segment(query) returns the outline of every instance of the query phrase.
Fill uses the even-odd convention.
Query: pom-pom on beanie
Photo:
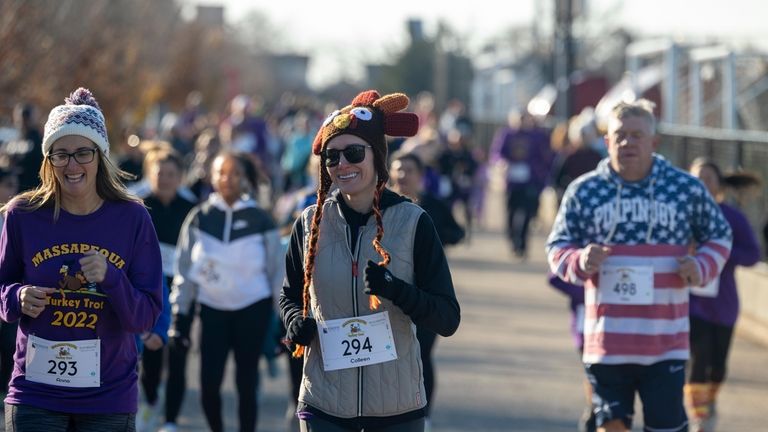
[[[65,99],[65,104],[57,106],[51,110],[44,128],[44,135],[42,149],[44,155],[48,154],[53,143],[61,137],[69,135],[78,135],[86,138],[95,143],[106,157],[109,153],[109,143],[106,129],[105,120],[97,101],[89,90],[81,87],[74,91],[70,96]]]

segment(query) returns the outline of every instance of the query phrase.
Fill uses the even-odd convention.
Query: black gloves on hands
[[[386,267],[380,266],[369,259],[365,271],[364,280],[365,284],[364,292],[369,295],[376,295],[394,301],[398,297],[406,283],[393,275]]]
[[[300,316],[292,321],[287,331],[287,339],[296,344],[308,346],[315,337],[317,333],[317,325],[315,319],[310,317],[305,318]]]

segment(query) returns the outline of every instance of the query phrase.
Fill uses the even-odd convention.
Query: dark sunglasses
[[[337,149],[326,149],[323,154],[326,167],[332,167],[337,166],[340,162],[341,153],[343,154],[346,161],[353,164],[362,162],[365,158],[366,153],[365,149],[370,146],[362,144],[352,144],[341,150]]]

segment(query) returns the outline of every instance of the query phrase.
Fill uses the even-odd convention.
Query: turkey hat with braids
[[[386,167],[387,145],[385,135],[400,137],[408,137],[413,136],[417,133],[419,124],[417,115],[413,113],[399,112],[408,106],[409,100],[405,94],[395,93],[382,96],[375,90],[369,90],[360,93],[352,100],[351,104],[330,114],[325,120],[314,140],[312,149],[315,155],[321,155],[329,140],[339,135],[348,134],[358,136],[371,145],[376,156],[375,165],[380,181],[386,181]]]
[[[379,206],[382,193],[388,180],[387,159],[387,144],[385,135],[396,136],[414,136],[418,130],[418,117],[413,113],[400,113],[408,106],[409,100],[405,94],[397,93],[381,96],[376,90],[368,90],[357,95],[349,105],[330,114],[326,119],[317,134],[312,147],[313,153],[322,157],[328,142],[334,137],[345,134],[357,136],[370,144],[374,157],[373,163],[377,176],[377,183],[373,206],[373,211],[378,231],[372,245],[384,260],[378,264],[386,266],[391,258],[381,244],[383,233],[382,213]],[[305,258],[302,317],[307,318],[310,301],[309,287],[312,279],[320,221],[323,213],[323,206],[332,182],[327,169],[321,164],[319,171],[319,185],[317,195],[317,208],[313,216],[309,232],[308,248]],[[375,296],[371,295],[369,301],[371,309],[376,309],[381,301]],[[305,348],[298,344],[293,352],[293,357],[302,357]]]

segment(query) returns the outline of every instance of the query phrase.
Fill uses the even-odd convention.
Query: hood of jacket
[[[209,195],[207,202],[214,207],[224,211],[237,211],[245,208],[258,207],[257,203],[254,199],[247,195],[243,195],[231,206],[227,203],[219,193],[215,192]]]
[[[638,181],[628,181],[622,178],[610,165],[610,158],[605,158],[601,160],[596,169],[599,175],[603,178],[616,184],[625,187],[632,187],[647,188],[651,183],[655,183],[666,175],[672,166],[664,157],[654,152],[651,170],[646,177]]]

